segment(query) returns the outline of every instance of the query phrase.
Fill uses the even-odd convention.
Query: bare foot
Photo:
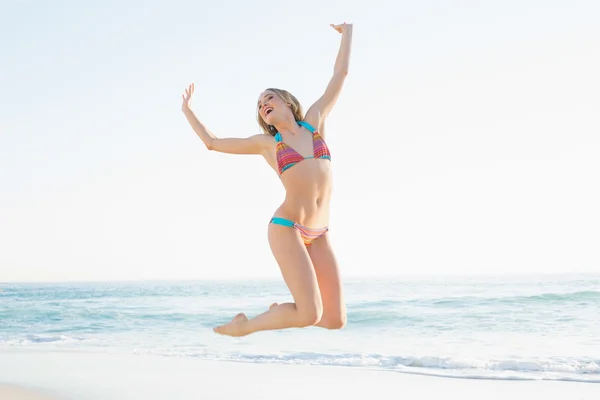
[[[243,327],[244,323],[248,321],[247,316],[243,313],[238,313],[229,323],[213,328],[213,331],[220,334],[225,335],[237,337],[246,335],[247,333],[244,332]]]

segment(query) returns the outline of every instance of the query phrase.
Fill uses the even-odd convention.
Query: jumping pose
[[[209,150],[233,154],[253,154],[262,155],[266,161],[278,174],[286,192],[285,200],[275,211],[268,226],[268,239],[271,250],[293,298],[293,303],[274,304],[265,312],[251,319],[242,313],[236,315],[229,323],[213,328],[216,333],[233,336],[243,336],[257,331],[312,326],[334,329],[341,329],[346,324],[346,311],[339,269],[328,235],[329,209],[332,184],[331,165],[332,156],[325,140],[325,121],[339,95],[348,72],[352,35],[352,24],[331,25],[341,36],[341,43],[335,63],[333,75],[323,94],[308,110],[305,116],[299,101],[286,90],[271,88],[260,94],[257,105],[257,120],[264,133],[245,138],[218,138],[197,119],[191,108],[191,100],[194,93],[194,83],[187,88],[183,97],[182,110],[193,129]]]

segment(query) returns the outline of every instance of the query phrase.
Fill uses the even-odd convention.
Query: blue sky
[[[232,277],[279,277],[266,240],[267,222],[285,194],[276,176],[261,158],[208,153],[188,125],[180,110],[181,91],[191,82],[196,82],[195,112],[219,136],[248,136],[259,132],[254,109],[259,93],[267,87],[283,87],[296,95],[306,108],[321,94],[331,75],[340,37],[328,24],[352,21],[355,25],[350,73],[344,91],[328,122],[328,143],[332,151],[335,182],[330,231],[344,274],[600,272],[599,137],[600,4],[592,1],[377,1],[227,2],[157,1],[99,2],[7,0],[0,3],[0,100],[0,280],[193,279]]]

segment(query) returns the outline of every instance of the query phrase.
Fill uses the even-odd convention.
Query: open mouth
[[[266,108],[265,108],[264,112],[265,116],[269,115],[273,110],[273,107],[268,107]]]

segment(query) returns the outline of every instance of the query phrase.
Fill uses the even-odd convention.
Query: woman
[[[285,200],[273,215],[268,227],[269,245],[293,298],[294,303],[274,304],[265,312],[251,319],[241,312],[227,324],[213,328],[216,333],[233,336],[243,336],[258,331],[298,327],[315,326],[331,329],[340,329],[346,324],[346,313],[339,270],[328,235],[329,206],[332,181],[330,152],[324,140],[324,122],[339,96],[348,71],[352,34],[352,24],[330,25],[342,35],[333,75],[324,93],[308,110],[305,116],[297,99],[285,90],[267,88],[258,99],[257,119],[264,133],[245,138],[219,138],[212,134],[196,117],[189,106],[195,89],[193,84],[187,88],[183,97],[183,111],[191,126],[209,150],[233,154],[258,154],[263,156],[267,162],[278,174],[286,192]]]

